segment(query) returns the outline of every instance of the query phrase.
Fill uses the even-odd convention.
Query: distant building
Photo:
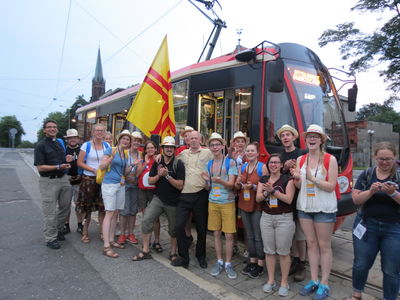
[[[90,99],[90,103],[97,101],[104,93],[105,95],[105,81],[103,77],[102,65],[101,58],[100,49],[99,47],[98,52],[96,66],[95,72],[94,76],[92,80],[92,95]]]

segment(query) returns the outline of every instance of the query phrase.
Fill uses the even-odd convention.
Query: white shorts
[[[102,195],[105,209],[105,211],[109,211],[122,210],[124,209],[125,201],[125,186],[120,184],[121,183],[114,184],[110,184],[102,183],[101,188]]]

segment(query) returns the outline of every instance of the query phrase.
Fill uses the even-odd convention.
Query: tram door
[[[249,136],[250,121],[251,93],[251,89],[231,89],[227,90],[204,93],[198,95],[198,128],[203,137],[207,140],[213,132],[217,132],[229,143],[235,132],[240,130]]]

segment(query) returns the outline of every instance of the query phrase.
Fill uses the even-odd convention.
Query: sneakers
[[[63,234],[65,235],[69,233],[70,233],[70,227],[68,223],[66,223],[63,228],[62,231]]]
[[[289,285],[287,286],[282,286],[279,288],[278,295],[282,297],[285,297],[289,295],[289,289],[290,289]]]
[[[253,270],[256,266],[256,264],[254,263],[248,263],[246,266],[241,272],[243,275],[249,275],[252,269]]]
[[[227,264],[225,267],[225,271],[229,279],[235,279],[237,278],[237,274],[233,269],[232,265],[231,264]]]
[[[127,237],[126,235],[122,234],[120,235],[119,236],[119,237],[117,241],[117,243],[121,245],[125,244]]]
[[[65,241],[66,240],[62,231],[58,231],[57,238],[58,241]]]
[[[221,263],[216,262],[216,263],[212,269],[210,273],[214,277],[219,275],[222,271],[224,269],[223,265],[219,264]]]
[[[77,230],[78,233],[82,234],[83,230],[83,224],[82,223],[78,223]]]
[[[264,284],[262,289],[264,289],[262,290],[266,293],[270,293],[273,292],[276,288],[276,284],[274,281],[272,284],[268,283]]]
[[[138,244],[138,240],[136,238],[134,234],[130,234],[126,237],[126,241],[132,244]]]
[[[328,285],[320,284],[319,284],[317,292],[314,295],[313,299],[316,300],[322,300],[328,297],[329,295],[330,289]]]
[[[307,296],[311,294],[312,293],[317,290],[320,284],[319,281],[315,282],[312,280],[311,280],[300,290],[299,294],[303,296]]]
[[[296,267],[294,275],[294,281],[296,282],[300,282],[304,280],[305,278],[306,273],[305,270],[305,261],[299,261],[296,265]]]
[[[262,275],[264,273],[264,269],[263,267],[256,264],[254,268],[252,269],[248,275],[250,278],[255,279]]]
[[[60,249],[61,247],[57,240],[52,240],[54,241],[48,242],[47,241],[46,246],[51,249]]]

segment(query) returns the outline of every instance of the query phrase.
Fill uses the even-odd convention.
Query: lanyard
[[[319,156],[318,163],[314,176],[315,177],[316,177],[318,170],[320,162],[320,158]],[[307,155],[307,167],[309,164],[309,155]]]
[[[118,148],[118,153],[120,158],[122,162],[122,176],[124,176],[124,174],[126,163],[124,152],[123,150],[122,152],[122,156],[121,153],[119,146]]]
[[[247,180],[250,173],[250,177],[251,176],[258,164],[258,159],[257,161],[251,172],[249,172],[250,164],[249,162],[246,168],[246,178],[245,180],[247,184]]]
[[[220,166],[219,177],[221,177],[222,172],[222,168],[225,161],[225,157],[222,161]],[[210,169],[211,173],[211,177],[214,177],[213,168],[214,160],[212,160],[211,171]]]
[[[93,142],[93,146],[95,150],[98,163],[100,163],[100,161],[96,147],[96,146],[93,140],[92,144]],[[104,150],[103,143],[102,145],[102,150]]]

